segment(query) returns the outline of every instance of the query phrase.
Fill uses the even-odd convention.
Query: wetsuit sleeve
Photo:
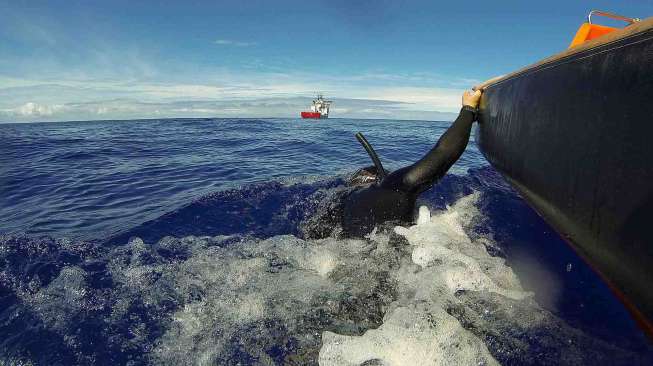
[[[382,183],[382,187],[403,191],[409,193],[420,193],[429,188],[446,173],[462,154],[467,146],[475,116],[473,112],[467,109],[463,108],[455,121],[449,128],[440,138],[435,146],[423,157],[413,165],[399,169],[388,176]]]

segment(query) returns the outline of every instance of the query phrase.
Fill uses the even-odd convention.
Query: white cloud
[[[26,58],[19,53],[0,56],[0,122],[50,120],[64,120],[160,117],[181,115],[230,116],[296,116],[298,111],[306,107],[315,92],[321,91],[335,101],[333,112],[341,117],[436,118],[439,112],[456,112],[459,107],[461,90],[475,84],[475,80],[432,72],[391,72],[380,68],[345,74],[317,71],[303,62],[288,55],[275,54],[243,57],[239,65],[232,68],[222,65],[217,57],[212,63],[199,62],[191,57],[161,59],[162,48],[136,41],[119,41],[112,36],[113,28],[93,27],[93,31],[80,37],[53,19],[32,16],[31,12],[7,14],[0,12],[0,17],[8,21],[0,22],[0,31],[19,44],[35,46],[32,57]],[[217,33],[218,39],[206,39],[207,46],[214,43],[214,52],[229,48],[261,46],[253,39],[231,39],[230,35]]]
[[[0,77],[0,122],[56,120],[115,119],[169,117],[296,117],[299,112],[308,106],[314,93],[321,90],[334,102],[334,116],[356,118],[449,119],[448,114],[458,111],[463,89],[434,87],[436,76],[423,76],[421,84],[413,81],[420,76],[367,73],[356,75],[321,75],[318,80],[313,73],[296,71],[291,73],[269,72],[239,72],[221,70],[205,74],[200,82],[181,76],[179,81],[155,81],[113,78],[63,78],[54,82],[50,79],[32,80],[17,78]]]
[[[391,100],[406,103],[406,107],[414,109],[440,111],[452,111],[460,108],[461,100],[461,96],[464,90],[458,89],[450,89],[419,87],[388,87],[368,91],[366,95],[372,99]]]
[[[51,116],[58,111],[62,110],[65,107],[61,105],[47,105],[31,102],[26,103],[13,109],[5,110],[18,116],[31,117]]]
[[[0,121],[9,122],[88,120],[99,119],[126,119],[184,117],[246,117],[262,118],[266,117],[297,118],[300,112],[309,105],[312,97],[301,97],[249,99],[198,101],[141,102],[136,100],[122,99],[82,103],[70,103],[62,105],[50,105],[30,102],[16,108],[0,109]],[[450,120],[456,115],[445,113],[404,108],[406,103],[379,100],[340,98],[336,98],[335,103],[339,106],[333,109],[332,117],[347,118],[385,118],[408,119]]]
[[[246,42],[238,41],[223,39],[218,39],[214,41],[214,44],[220,45],[231,46],[244,47],[255,46],[258,44],[255,42]]]

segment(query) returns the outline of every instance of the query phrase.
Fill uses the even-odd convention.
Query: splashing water
[[[491,235],[468,234],[482,217],[475,205],[479,196],[478,192],[459,199],[452,207],[431,213],[422,207],[416,226],[381,227],[364,239],[340,239],[304,240],[288,234],[264,239],[236,236],[165,238],[150,246],[137,237],[104,253],[94,252],[90,246],[68,242],[30,242],[29,255],[69,255],[72,259],[48,280],[46,269],[34,268],[32,279],[5,276],[5,282],[12,282],[21,306],[12,311],[30,315],[55,337],[49,342],[62,342],[75,363],[129,362],[177,365],[295,364],[348,365],[429,365],[460,364],[493,365],[499,362],[526,364],[589,362],[598,359],[636,360],[636,355],[592,338],[572,328],[533,301],[532,293],[524,290],[504,259],[487,253],[494,244]],[[18,253],[17,243],[6,239],[1,246],[4,259]],[[93,350],[84,338],[89,335],[106,343]],[[540,352],[547,347],[557,349],[554,353]]]
[[[343,188],[343,174],[370,163],[351,135],[356,129],[366,132],[389,168],[409,164],[430,148],[449,123],[418,121],[368,121],[342,120],[327,124],[307,124],[294,120],[165,120],[0,126],[5,143],[1,148],[0,241],[0,365],[83,365],[409,365],[580,364],[653,365],[653,350],[603,283],[505,183],[497,173],[486,165],[473,142],[451,172],[433,189],[422,194],[415,226],[382,225],[362,239],[308,239],[304,234],[308,222],[321,215]]]

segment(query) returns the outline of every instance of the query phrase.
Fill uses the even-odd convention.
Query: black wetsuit
[[[464,106],[458,117],[450,127],[440,138],[437,143],[427,154],[414,164],[397,170],[388,175],[379,183],[375,183],[367,187],[355,189],[344,198],[341,224],[345,234],[349,236],[361,236],[367,234],[378,224],[388,221],[399,221],[408,222],[412,221],[416,200],[420,193],[428,189],[441,178],[458,159],[466,148],[475,116],[473,109]]]

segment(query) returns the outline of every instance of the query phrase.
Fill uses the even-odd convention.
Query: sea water
[[[0,126],[0,364],[261,365],[339,365],[652,364],[653,348],[604,284],[524,202],[485,161],[473,141],[447,176],[420,197],[414,223],[381,225],[367,237],[355,239],[312,239],[302,236],[302,223],[323,207],[319,204],[341,190],[348,175],[371,162],[352,135],[361,130],[375,147],[387,169],[396,169],[414,161],[431,148],[451,122],[335,119],[314,121],[294,119],[172,119],[156,120],[13,124]]]

